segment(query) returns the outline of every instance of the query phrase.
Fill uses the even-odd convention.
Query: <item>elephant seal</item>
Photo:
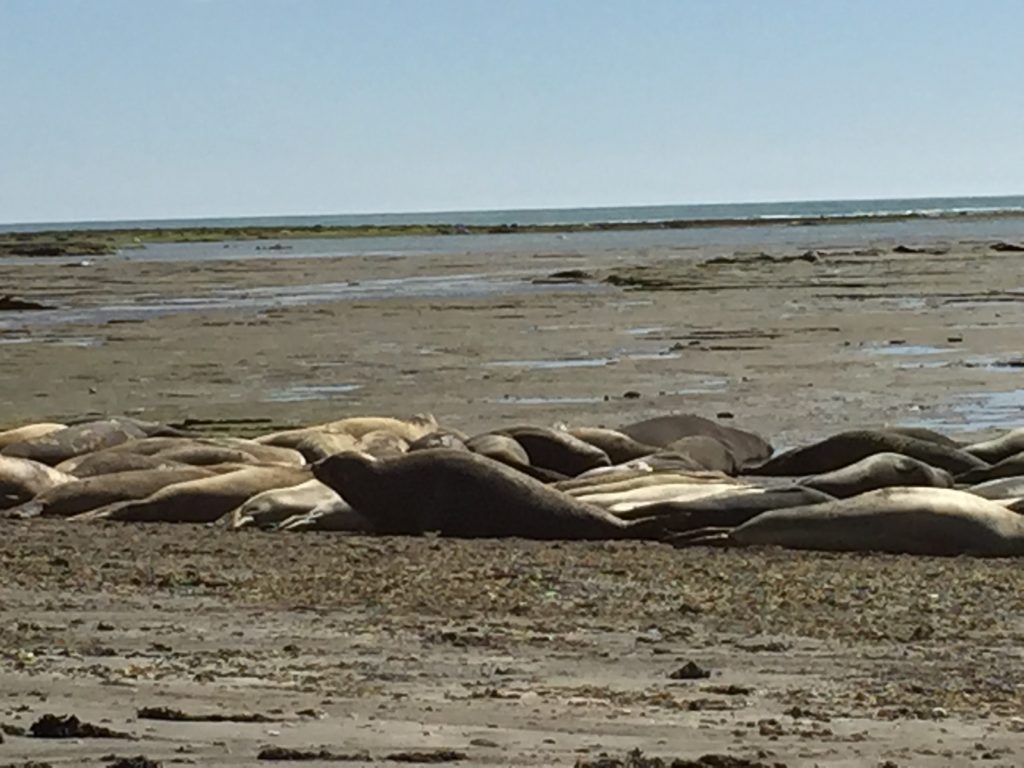
[[[885,488],[842,500],[766,512],[731,530],[707,528],[673,538],[672,542],[683,546],[704,544],[767,545],[823,551],[871,552],[941,556],[970,555],[985,557],[1024,556],[1024,517],[992,501],[958,490],[942,488]]]
[[[251,440],[225,437],[217,438],[187,438],[167,436],[156,436],[132,440],[112,447],[106,450],[153,456],[159,456],[184,463],[214,464],[219,463],[263,463],[302,466],[306,460],[294,449],[263,445]],[[243,452],[248,458],[227,451]]]
[[[32,440],[66,428],[66,425],[57,423],[42,422],[25,425],[0,432],[0,450],[10,444]]]
[[[334,501],[340,498],[336,492],[314,478],[294,486],[268,490],[254,495],[226,516],[231,527],[236,529],[250,526],[263,527],[276,524],[296,515],[310,512],[321,503]]]
[[[544,483],[551,483],[566,479],[566,475],[543,467],[536,467],[531,464],[529,455],[526,450],[519,442],[509,435],[497,433],[484,433],[468,439],[465,444],[470,451],[499,462]]]
[[[80,479],[114,473],[158,469],[165,469],[188,466],[181,463],[151,456],[108,450],[102,450],[94,453],[81,455],[62,462],[55,467],[59,470],[75,476]]]
[[[576,497],[597,494],[608,494],[617,493],[655,486],[662,487],[672,484],[694,485],[727,483],[739,486],[740,482],[721,473],[706,472],[673,472],[649,472],[638,476],[620,477],[611,474],[608,478],[592,477],[589,482],[583,483],[579,477],[554,484],[555,488]]]
[[[991,480],[1020,476],[1024,476],[1024,451],[1002,459],[992,466],[972,469],[957,475],[956,479],[958,483],[975,484]]]
[[[358,441],[350,435],[330,433],[318,430],[312,430],[294,445],[294,449],[302,455],[307,463],[311,464],[330,455],[355,449]]]
[[[733,453],[726,445],[716,438],[703,435],[696,435],[677,439],[663,448],[655,456],[663,456],[667,454],[685,457],[694,461],[697,465],[709,470],[719,471],[729,475],[735,475],[740,468],[740,464]]]
[[[387,458],[401,455],[407,452],[408,442],[402,437],[388,430],[377,430],[363,434],[359,439],[354,450],[380,458]]]
[[[47,465],[31,460],[0,455],[0,509],[6,509],[27,501],[51,488],[74,481],[75,477],[57,470]]]
[[[738,526],[762,513],[778,509],[816,504],[833,500],[828,494],[799,486],[791,486],[766,490],[761,493],[751,493],[741,488],[740,492],[734,493],[729,491],[691,501],[672,501],[656,503],[642,508],[643,515],[657,520],[667,530],[679,532],[690,531],[708,527]],[[621,516],[628,519],[631,513],[626,513]]]
[[[517,426],[493,431],[497,434],[503,434],[511,437],[524,448],[528,456],[528,463],[532,466],[552,470],[562,475],[572,477],[595,467],[610,466],[611,462],[607,454],[602,450],[564,431],[534,426]]]
[[[89,422],[69,427],[28,440],[12,443],[0,450],[0,454],[12,457],[29,459],[53,466],[73,457],[123,443],[135,438],[143,437],[145,433],[134,425],[114,420]]]
[[[772,458],[760,465],[744,467],[743,474],[797,476],[830,472],[878,453],[897,453],[917,459],[930,465],[947,471],[956,476],[971,469],[988,466],[985,462],[961,450],[891,432],[875,430],[856,430],[843,432],[811,445],[793,449]]]
[[[294,486],[309,479],[309,469],[289,466],[253,466],[214,476],[170,485],[142,499],[108,505],[74,517],[80,520],[106,520],[132,522],[212,523],[256,494],[270,489]]]
[[[681,483],[651,486],[613,493],[602,493],[574,496],[578,501],[603,508],[624,519],[635,519],[639,517],[649,517],[647,509],[653,505],[668,502],[692,501],[724,494],[763,494],[764,489],[753,486],[738,485],[732,481],[719,483]]]
[[[367,518],[355,510],[338,496],[335,501],[321,503],[308,513],[296,515],[284,521],[279,525],[278,529],[284,531],[325,531],[355,533],[374,533],[373,527]]]
[[[619,431],[610,429],[593,427],[575,427],[567,430],[571,435],[592,445],[605,452],[609,458],[612,464],[620,464],[658,452],[658,447],[642,444],[631,437]]]
[[[799,485],[826,493],[835,498],[848,498],[869,491],[887,487],[902,486],[952,488],[954,480],[949,473],[902,454],[884,452],[875,454],[840,469],[800,480]]]
[[[318,431],[336,434],[346,434],[357,440],[369,433],[383,430],[391,433],[407,442],[412,442],[429,433],[437,430],[439,426],[435,418],[429,414],[419,414],[407,420],[403,420],[390,417],[353,417],[325,423],[317,426],[271,433],[255,439],[262,444],[293,448],[312,431]]]
[[[470,453],[438,449],[420,451],[381,461],[360,453],[347,453],[329,457],[313,466],[315,477],[334,489],[373,525],[376,531],[387,534],[419,534],[436,530],[443,536],[468,538],[489,537],[517,537],[546,540],[593,540],[653,537],[654,533],[644,522],[628,524],[609,514],[571,498],[496,461]]]
[[[143,498],[172,484],[213,476],[212,472],[201,468],[184,466],[176,469],[155,469],[105,474],[67,482],[37,494],[33,499],[10,511],[11,516],[26,518],[39,516],[48,517],[69,517],[90,511],[109,504]]]
[[[1024,476],[1016,476],[991,480],[967,487],[966,491],[984,498],[992,500],[1024,496]]]
[[[700,435],[715,438],[725,445],[733,454],[741,465],[763,461],[773,454],[772,446],[763,438],[756,434],[731,427],[724,426],[711,420],[692,414],[673,414],[653,418],[623,426],[618,429],[640,443],[664,447],[681,438]]]
[[[998,437],[990,440],[974,443],[965,447],[965,451],[989,463],[994,464],[1019,453],[1024,452],[1024,428],[1020,428],[1009,431]]]
[[[467,451],[469,449],[466,443],[470,438],[464,434],[453,430],[441,429],[430,433],[409,443],[407,451],[442,448]]]
[[[965,444],[953,439],[934,430],[920,427],[894,426],[887,426],[879,429],[878,431],[891,433],[926,441],[931,442],[948,447],[962,449],[966,447]]]
[[[184,445],[159,451],[151,456],[155,458],[195,466],[213,465],[227,463],[254,464],[261,463],[255,456],[241,449],[218,445],[196,443],[189,445]]]

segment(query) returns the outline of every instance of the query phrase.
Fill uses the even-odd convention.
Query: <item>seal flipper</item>
[[[737,545],[732,538],[733,527],[707,527],[674,535],[667,538],[666,542],[677,548],[696,546],[715,546],[724,547]]]

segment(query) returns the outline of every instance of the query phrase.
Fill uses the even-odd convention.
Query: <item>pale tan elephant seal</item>
[[[297,485],[264,491],[253,496],[231,512],[226,518],[230,526],[236,529],[252,526],[261,528],[274,525],[296,515],[308,513],[322,503],[331,502],[340,498],[335,491],[314,478]]]
[[[28,441],[48,435],[66,428],[66,425],[57,423],[45,422],[40,422],[0,431],[0,450],[13,443]]]
[[[900,486],[950,488],[954,485],[953,477],[947,472],[902,454],[883,452],[871,456],[839,469],[799,480],[799,485],[826,493],[836,498],[847,498],[880,488]]]
[[[364,454],[346,453],[326,458],[312,467],[316,477],[329,486],[370,521],[376,531],[387,534],[419,534],[435,531],[444,536],[468,538],[491,537],[519,537],[533,539],[603,539],[648,538],[661,533],[643,523],[629,524],[595,507],[580,502],[502,464],[472,453],[439,449],[413,452],[393,459],[378,460]]]
[[[145,436],[145,432],[136,425],[116,420],[102,420],[75,425],[30,439],[11,443],[0,450],[3,455],[20,458],[25,458],[49,465],[54,466],[72,457],[92,452]]]
[[[45,464],[31,460],[0,455],[0,510],[9,508],[21,504],[50,489],[75,480],[73,476],[55,469]]]
[[[728,544],[743,546],[771,545],[789,548],[828,551],[869,552],[944,556],[969,555],[984,557],[1024,556],[1024,517],[997,503],[963,491],[943,488],[885,488],[842,500],[766,512],[733,529],[704,529],[672,539],[677,545]]]

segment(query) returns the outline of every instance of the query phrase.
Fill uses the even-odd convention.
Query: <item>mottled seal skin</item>
[[[692,414],[673,414],[653,418],[623,426],[619,430],[641,443],[663,447],[681,438],[695,436],[705,436],[714,438],[724,444],[732,452],[740,466],[763,461],[772,455],[773,451],[771,444],[759,435],[732,427],[728,427],[708,419]]]
[[[800,476],[825,473],[847,466],[877,453],[897,453],[917,459],[937,468],[946,470],[955,476],[968,470],[988,466],[985,462],[961,450],[888,431],[868,430],[856,430],[843,432],[811,445],[794,449],[774,457],[761,465],[744,467],[744,473],[753,475]]]
[[[682,545],[725,543],[743,546],[771,545],[797,549],[947,556],[968,555],[983,557],[1007,557],[1024,555],[1024,517],[992,501],[959,490],[940,488],[885,488],[843,500],[766,512],[731,530],[705,529],[681,536],[675,543]]]
[[[408,449],[408,442],[402,437],[388,430],[376,430],[364,434],[359,438],[354,450],[368,454],[378,458],[388,458],[404,454]]]
[[[611,429],[594,427],[575,427],[568,430],[571,435],[598,448],[606,453],[612,464],[620,464],[658,452],[659,447],[642,444],[631,437],[619,431]]]
[[[728,492],[692,501],[680,502],[671,501],[653,504],[642,509],[644,515],[658,520],[667,530],[680,532],[697,530],[711,526],[729,527],[738,526],[765,512],[779,509],[816,504],[834,500],[828,494],[799,486],[791,486],[786,488],[771,489],[761,493],[740,492],[736,493]]]
[[[316,430],[311,432],[296,443],[294,447],[305,459],[307,463],[311,464],[336,453],[354,450],[358,441],[350,435],[344,434],[337,434]]]
[[[10,515],[24,518],[37,516],[50,517],[68,517],[90,511],[109,504],[142,498],[173,484],[214,476],[207,470],[196,467],[185,466],[175,469],[154,469],[106,474],[77,480],[60,485],[38,494],[30,501],[10,511]]]
[[[407,450],[412,451],[442,448],[466,451],[470,450],[466,444],[469,439],[465,434],[454,430],[444,429],[432,432],[410,443]]]
[[[314,478],[294,486],[264,491],[253,496],[231,512],[226,518],[232,528],[241,528],[250,526],[263,527],[274,525],[296,515],[309,513],[321,503],[334,501],[340,498],[336,492]]]
[[[593,468],[611,465],[611,461],[604,451],[561,430],[532,426],[517,426],[494,431],[497,434],[503,434],[514,438],[525,450],[528,456],[528,463],[532,466],[552,470],[564,476],[573,477]]]
[[[419,414],[407,420],[403,420],[390,417],[353,417],[325,423],[317,426],[278,432],[258,437],[257,441],[264,444],[293,448],[312,431],[317,431],[348,435],[357,440],[370,432],[386,431],[408,442],[412,442],[439,428],[438,421],[430,414]]]
[[[102,450],[97,452],[72,458],[57,465],[56,469],[75,476],[80,479],[115,473],[146,470],[179,468],[187,465],[172,460],[114,450]]]
[[[33,439],[9,444],[0,451],[3,455],[29,459],[53,466],[75,456],[93,452],[116,445],[144,436],[144,432],[136,426],[112,420],[90,422],[68,427]]]
[[[901,486],[953,488],[953,478],[949,473],[902,454],[885,452],[876,454],[839,469],[800,480],[799,485],[826,493],[836,498],[847,498],[880,488]]]
[[[49,489],[76,480],[73,476],[57,470],[47,465],[27,459],[12,457],[0,456],[0,509],[7,509],[27,501]]]
[[[719,471],[729,475],[734,475],[740,469],[740,464],[733,453],[726,445],[716,438],[703,435],[697,435],[678,439],[667,446],[656,455],[671,454],[688,458],[707,470]]]
[[[991,464],[995,464],[1016,454],[1024,452],[1024,427],[1006,432],[995,439],[974,443],[965,447],[965,451]]]
[[[372,524],[379,533],[408,535],[436,531],[445,536],[468,538],[491,537],[517,537],[546,540],[591,540],[651,537],[654,532],[645,524],[628,524],[598,509],[579,502],[500,463],[472,453],[437,449],[416,452],[388,460],[377,460],[364,454],[346,453],[325,459],[313,466],[314,476],[334,489]]]
[[[210,477],[170,485],[143,499],[108,505],[76,517],[72,519],[139,522],[206,523],[214,522],[256,494],[270,489],[294,486],[310,478],[309,469],[289,466],[254,466]]]
[[[1024,476],[1024,451],[1010,456],[1001,460],[989,467],[982,467],[970,470],[957,475],[956,479],[958,483],[975,484],[997,479]]]
[[[28,424],[2,431],[0,431],[0,450],[13,443],[29,441],[33,440],[66,428],[64,424],[45,422]]]

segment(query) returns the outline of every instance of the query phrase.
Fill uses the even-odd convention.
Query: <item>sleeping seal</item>
[[[136,438],[144,437],[146,433],[139,427],[133,424],[116,420],[103,420],[84,423],[51,432],[35,438],[12,443],[0,450],[3,455],[29,459],[53,466],[73,457],[123,443]]]
[[[955,476],[971,469],[988,466],[985,462],[959,449],[884,430],[854,430],[840,433],[813,444],[788,451],[772,458],[759,466],[745,467],[743,473],[757,475],[769,475],[798,476],[831,472],[875,454],[888,452],[906,455],[935,467],[946,470]]]
[[[988,557],[1024,556],[1024,517],[998,504],[963,491],[943,488],[885,488],[847,499],[766,512],[733,529],[707,528],[672,539],[680,545],[723,543],[741,545],[774,545],[788,548],[828,551],[876,552],[941,556],[968,555]]]
[[[435,448],[379,461],[362,453],[346,453],[326,458],[312,467],[315,476],[340,494],[382,534],[418,534],[437,530],[441,535],[466,538],[489,537],[520,537],[532,539],[598,540],[602,539],[649,538],[652,530],[644,522],[628,524],[603,511],[577,501],[495,461],[474,454]]]
[[[44,464],[27,459],[9,457],[0,455],[0,509],[5,509],[22,503],[49,489],[75,480],[76,478]]]
[[[673,414],[653,418],[620,427],[620,431],[641,443],[660,447],[664,447],[684,437],[697,436],[706,436],[714,438],[725,445],[733,455],[740,466],[765,460],[773,453],[772,446],[759,435],[731,427],[724,426],[716,422],[693,414]]]
[[[898,486],[953,488],[953,478],[949,473],[902,454],[882,452],[836,470],[800,480],[798,485],[827,493],[836,498],[846,498],[880,488]]]
[[[956,476],[957,483],[976,484],[997,479],[1024,476],[1024,451],[1002,459],[990,467],[976,468]]]
[[[1024,450],[1024,428],[1011,430],[996,438],[972,444],[964,448],[965,451],[989,463],[997,463]]]
[[[337,493],[316,479],[311,479],[292,487],[276,488],[256,494],[235,509],[227,516],[230,526],[237,529],[249,526],[264,527],[275,524],[299,514],[309,513],[321,503],[339,500]]]
[[[14,428],[0,431],[0,449],[1,449],[12,443],[27,441],[47,435],[66,428],[64,424],[44,422],[28,424]]]

